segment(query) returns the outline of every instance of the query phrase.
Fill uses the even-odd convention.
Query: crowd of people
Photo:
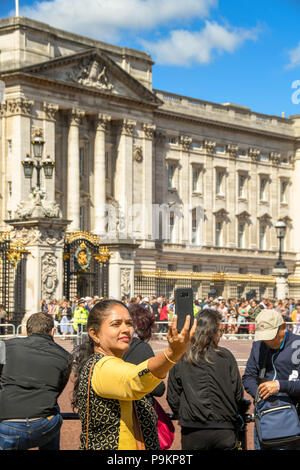
[[[272,309],[266,300],[258,303],[242,301],[237,313],[255,317],[254,343],[242,378],[235,357],[229,350],[219,344],[224,332],[224,317],[228,302],[223,299],[207,299],[201,304],[194,303],[195,320],[190,329],[190,320],[188,316],[182,329],[177,330],[177,317],[174,313],[174,301],[155,297],[150,299],[137,297],[127,302],[113,299],[83,298],[74,300],[74,308],[64,300],[54,314],[55,301],[43,306],[43,312],[32,314],[27,321],[27,337],[6,340],[5,355],[0,362],[0,450],[23,450],[34,447],[44,450],[58,450],[62,420],[57,401],[68,381],[72,370],[74,375],[73,406],[81,421],[81,450],[163,450],[155,396],[161,396],[167,388],[167,401],[181,428],[182,450],[233,450],[237,448],[237,437],[241,424],[240,418],[245,408],[244,389],[255,399],[258,392],[264,401],[274,394],[285,393],[296,403],[300,403],[300,362],[294,360],[297,336],[288,329],[283,312],[278,310],[278,302],[273,303]],[[72,327],[76,330],[85,318],[86,339],[70,354],[53,340],[59,318],[60,327],[64,327],[63,318],[72,319]],[[169,322],[164,350],[155,355],[149,343],[156,325],[156,316],[165,308]],[[300,304],[289,302],[290,318],[297,315]],[[260,449],[259,436],[255,434],[255,448]],[[300,435],[292,448],[300,448]],[[259,369],[265,367],[263,380]]]
[[[296,334],[300,334],[300,299],[289,298],[282,300],[264,298],[260,300],[252,298],[248,300],[244,298],[229,298],[209,296],[203,299],[195,299],[193,309],[194,316],[208,308],[216,311],[221,314],[222,321],[225,338],[238,339],[240,335],[249,335],[250,339],[254,338],[255,327],[254,322],[258,313],[264,309],[274,310],[280,313],[291,331]],[[53,317],[55,328],[55,333],[60,335],[64,338],[68,335],[75,334],[85,327],[89,313],[95,304],[104,297],[95,296],[82,298],[74,297],[71,301],[63,299],[59,300],[55,299],[49,301],[41,300],[40,311],[49,313]],[[131,298],[122,298],[122,302],[128,307],[132,305],[138,304],[152,311],[154,315],[156,325],[155,332],[161,339],[165,338],[168,330],[168,322],[172,320],[175,310],[175,301],[173,297],[159,296],[142,297],[138,296]],[[10,323],[10,319],[6,313],[4,305],[0,305],[0,335],[8,334],[9,330],[2,325]]]
[[[195,299],[193,311],[194,316],[208,308],[218,311],[221,315],[224,333],[230,335],[230,339],[237,339],[237,334],[249,334],[252,340],[255,329],[255,319],[259,312],[264,309],[273,309],[281,314],[286,323],[296,323],[289,328],[296,334],[300,333],[300,299],[288,298],[283,300],[262,298],[264,299],[260,300],[252,298],[248,300],[244,298],[225,298],[221,296],[216,297],[210,296],[203,299]],[[53,299],[48,302],[45,300],[41,300],[40,311],[49,313],[53,318],[55,326],[55,331],[63,336],[76,333],[81,326],[87,323],[88,314],[96,303],[104,297],[95,296],[82,298],[74,297],[71,301],[63,299],[61,300]],[[130,299],[123,297],[122,302],[128,307],[132,305],[138,304],[152,311],[154,315],[156,324],[156,333],[164,337],[168,329],[167,321],[171,321],[175,312],[175,299],[164,296],[157,296],[143,297],[139,295]],[[8,323],[8,318],[6,314],[4,306],[0,304],[0,324]],[[5,328],[0,326],[0,335],[5,333]]]
[[[204,299],[198,299],[194,300],[193,312],[194,316],[205,311],[206,308],[218,311],[221,315],[221,320],[223,324],[223,330],[225,334],[229,334],[231,339],[234,339],[236,334],[249,334],[253,336],[255,329],[254,321],[257,315],[264,309],[274,310],[280,313],[284,321],[288,323],[295,323],[291,328],[294,333],[300,333],[300,301],[292,298],[288,298],[284,300],[263,298],[261,301],[254,298],[247,299],[229,298],[208,296]],[[174,298],[158,297],[154,296],[142,298],[140,295],[131,299],[122,299],[124,303],[128,306],[135,303],[138,303],[148,308],[152,309],[158,324],[157,332],[164,333],[167,331],[167,324],[159,324],[167,320],[171,321],[175,312],[175,302]]]

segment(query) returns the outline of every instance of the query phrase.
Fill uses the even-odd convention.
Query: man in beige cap
[[[256,327],[254,341],[242,380],[246,391],[255,399],[257,388],[260,398],[266,399],[271,395],[277,394],[279,391],[289,395],[296,402],[300,403],[300,336],[290,332],[280,313],[274,310],[264,309],[257,315],[255,323]],[[255,449],[261,448],[255,435],[255,437]]]

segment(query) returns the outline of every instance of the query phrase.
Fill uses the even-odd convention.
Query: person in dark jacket
[[[255,322],[256,317],[261,311],[262,310],[257,300],[253,299],[251,299],[250,302],[250,308],[248,311],[248,316],[249,314],[248,321],[251,322]]]
[[[5,349],[4,358],[0,367],[0,450],[25,450],[36,447],[42,450],[59,450],[60,429],[62,422],[62,417],[59,413],[57,400],[68,381],[72,365],[72,355],[54,342],[53,338],[54,330],[54,321],[51,315],[44,313],[37,313],[30,316],[26,325],[28,337],[11,339],[2,344],[2,349]]]
[[[234,450],[237,444],[236,433],[238,422],[239,407],[243,401],[243,388],[236,360],[229,350],[218,345],[223,332],[222,325],[222,317],[220,313],[211,309],[206,309],[197,317],[197,328],[189,348],[185,354],[169,373],[167,392],[167,400],[174,414],[178,419],[181,426],[182,450]]]
[[[261,399],[267,399],[270,395],[274,395],[279,392],[288,394],[295,402],[300,404],[300,382],[299,335],[294,334],[289,331],[280,313],[274,310],[263,309],[256,318],[256,330],[254,340],[251,351],[242,380],[245,389],[254,399],[258,390]],[[254,435],[254,442],[256,451],[260,449],[260,445],[255,430]],[[264,377],[260,380],[260,371],[265,370]],[[295,449],[294,444],[291,448]],[[297,447],[299,450],[299,443]]]
[[[148,342],[149,342],[152,336],[152,333],[155,327],[155,316],[154,312],[144,307],[140,304],[135,303],[129,306],[129,311],[132,317],[135,335],[130,344],[128,351],[126,351],[123,357],[124,361],[137,365],[155,355],[152,348]],[[151,393],[146,396],[153,406],[154,402],[153,397],[161,397],[165,391],[165,385],[162,381]]]

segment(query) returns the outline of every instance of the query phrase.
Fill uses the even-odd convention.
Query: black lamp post
[[[282,242],[285,236],[286,230],[286,226],[285,222],[281,219],[279,219],[275,226],[276,231],[277,233],[277,237],[279,240],[279,254],[278,259],[275,265],[275,268],[284,269],[286,269],[286,266],[282,258]]]
[[[50,155],[47,155],[47,158],[42,161],[43,149],[45,143],[42,138],[41,133],[37,131],[32,141],[33,153],[35,161],[31,158],[29,153],[27,154],[25,159],[22,162],[24,173],[25,178],[31,179],[33,174],[33,169],[36,168],[37,172],[37,189],[40,190],[40,174],[42,167],[44,170],[44,174],[46,179],[51,179],[53,175],[54,166],[55,166],[54,162],[51,160]]]

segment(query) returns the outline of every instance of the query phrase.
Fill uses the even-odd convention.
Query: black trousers
[[[237,440],[235,431],[228,429],[201,429],[182,427],[181,432],[181,438],[182,450],[233,450],[236,448]]]

